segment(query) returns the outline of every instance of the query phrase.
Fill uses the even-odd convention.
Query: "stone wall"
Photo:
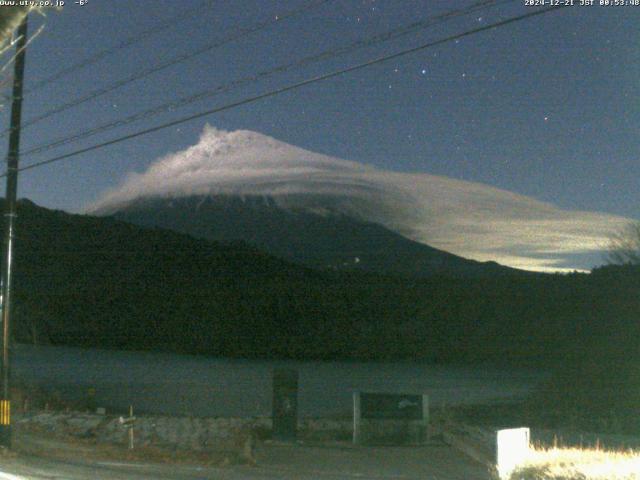
[[[208,418],[153,416],[137,417],[134,424],[134,440],[136,445],[143,446],[151,445],[171,449],[188,449],[194,451],[203,451],[213,449],[237,448],[250,434],[259,439],[269,439],[272,425],[271,419],[267,417],[245,418]],[[128,429],[120,422],[120,417],[76,412],[36,412],[19,415],[16,419],[16,425],[26,428],[37,428],[57,434],[86,438],[93,438],[101,442],[126,445],[128,441]],[[304,440],[350,440],[352,433],[352,420],[308,419],[300,419],[299,424],[299,439]]]

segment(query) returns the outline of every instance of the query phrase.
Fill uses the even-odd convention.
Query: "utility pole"
[[[14,225],[16,215],[17,185],[22,100],[23,80],[27,39],[27,16],[25,16],[18,29],[18,38],[16,48],[17,55],[15,59],[9,146],[7,161],[7,175],[5,209],[5,227],[4,238],[5,246],[3,262],[1,300],[2,298],[2,360],[1,364],[2,386],[0,400],[0,447],[11,448],[10,364],[10,326],[12,283],[12,272]]]

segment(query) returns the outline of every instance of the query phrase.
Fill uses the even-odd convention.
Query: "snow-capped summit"
[[[606,246],[611,234],[628,223],[628,219],[595,212],[568,211],[535,199],[481,184],[421,173],[402,173],[389,171],[304,150],[256,132],[242,130],[230,132],[206,125],[198,143],[180,152],[169,154],[153,163],[144,173],[131,173],[120,186],[106,194],[87,210],[91,213],[105,215],[122,211],[143,201],[197,197],[267,197],[280,209],[316,214],[337,214],[380,225],[407,238],[468,258],[483,261],[494,261],[514,267],[536,270],[554,270],[584,268],[589,265],[571,264],[569,259],[596,254]]]

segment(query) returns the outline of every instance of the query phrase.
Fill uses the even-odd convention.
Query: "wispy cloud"
[[[255,132],[243,131],[227,132],[206,126],[197,144],[185,150],[162,157],[141,174],[133,173],[117,188],[107,193],[87,211],[95,213],[109,213],[137,198],[157,196],[171,197],[208,194],[271,195],[284,207],[301,207],[321,209],[318,198],[330,199],[332,207],[370,221],[379,223],[412,239],[465,257],[483,261],[491,260],[518,268],[549,271],[581,269],[590,267],[576,259],[595,255],[605,248],[611,235],[629,223],[630,219],[602,213],[564,210],[552,204],[481,184],[420,173],[412,174],[386,171],[355,162],[341,160],[300,149]]]

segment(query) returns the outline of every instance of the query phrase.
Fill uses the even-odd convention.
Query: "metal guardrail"
[[[494,431],[457,423],[449,422],[444,426],[442,434],[445,442],[464,453],[478,462],[491,468],[494,468],[496,464],[496,444]]]
[[[530,448],[530,432],[528,428],[518,428],[498,430],[491,430],[463,424],[447,423],[443,429],[443,437],[444,441],[490,469],[501,479],[509,478],[512,471],[527,458]]]

